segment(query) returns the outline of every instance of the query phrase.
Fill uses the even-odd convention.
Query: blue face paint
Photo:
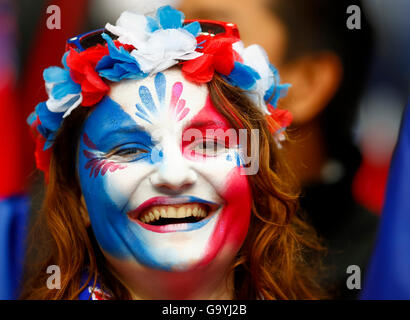
[[[150,90],[145,86],[140,86],[139,91],[139,95],[143,105],[137,103],[136,106],[137,111],[135,114],[142,119],[148,122],[148,123],[152,123],[150,118],[155,115],[160,111],[164,112],[165,104],[166,82],[165,77],[163,73],[157,73],[154,80],[155,88],[158,99],[160,103],[160,110],[156,105],[151,94]]]
[[[137,143],[149,149],[153,147],[153,143],[149,134],[139,128],[135,121],[126,113],[122,109],[119,105],[107,96],[102,100],[89,117],[86,122],[86,127],[84,131],[99,150],[100,151],[107,153],[116,147],[130,143]]]
[[[103,251],[118,259],[136,261],[146,266],[163,270],[169,270],[181,261],[189,260],[186,256],[181,258],[178,250],[161,249],[158,243],[167,243],[153,239],[153,232],[147,230],[134,221],[130,220],[128,213],[135,208],[130,205],[130,201],[137,193],[138,184],[146,181],[145,176],[154,170],[157,164],[161,162],[163,157],[163,152],[156,147],[149,134],[141,129],[130,115],[123,110],[121,106],[106,96],[95,108],[85,122],[81,135],[78,157],[78,172],[81,186],[93,230],[97,240]],[[188,226],[188,231],[183,233],[198,232],[211,233],[205,229],[211,229],[216,222],[216,218],[204,220],[199,223]],[[197,197],[187,197],[183,200],[188,203],[193,202],[207,204],[210,203]],[[146,152],[124,157],[121,152],[126,153],[133,149],[141,148]],[[161,78],[157,77],[158,96],[165,95],[161,92],[162,82]],[[170,233],[162,235],[172,237]],[[159,235],[155,233],[154,238]]]
[[[184,157],[181,142],[183,131],[207,104],[208,95],[205,87],[195,86],[185,81],[179,71],[167,70],[164,74],[160,73],[144,80],[133,80],[111,87],[110,97],[105,97],[94,109],[86,120],[80,136],[77,169],[83,194],[94,233],[98,243],[106,255],[117,259],[133,261],[139,264],[161,270],[184,270],[209,261],[221,250],[231,226],[235,226],[237,219],[230,219],[229,206],[225,200],[225,184],[231,182],[238,159],[233,150],[228,161],[224,157],[205,157],[198,160]],[[183,215],[184,211],[178,209],[185,209],[185,213],[198,218],[197,223],[189,220],[185,223],[156,224],[148,222],[147,218],[161,211],[161,217],[174,218],[173,214]],[[221,116],[215,112],[205,114],[205,122]],[[144,209],[139,208],[145,203],[152,203]],[[121,106],[114,101],[121,101]],[[222,227],[230,225],[229,229]]]
[[[110,174],[115,174],[117,170],[126,168],[142,161],[146,163],[153,164],[151,155],[154,145],[149,134],[139,128],[133,119],[115,102],[106,96],[96,107],[85,122],[80,140],[78,162],[78,172],[83,193],[94,232],[101,247],[107,252],[116,257],[138,256],[142,260],[147,260],[145,251],[146,246],[141,243],[136,235],[130,233],[130,222],[123,210],[126,206],[129,197],[106,189],[107,179]],[[145,153],[137,154],[131,158],[127,157],[123,161],[106,159],[105,156],[114,150],[119,154],[133,148],[145,149]]]

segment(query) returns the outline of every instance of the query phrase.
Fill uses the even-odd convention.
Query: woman
[[[276,70],[269,63],[263,50],[257,46],[243,48],[234,24],[206,21],[183,24],[183,14],[168,6],[158,9],[155,19],[125,12],[114,26],[107,24],[105,33],[97,32],[70,39],[63,61],[65,69],[54,67],[47,69],[44,74],[50,100],[38,105],[29,122],[39,133],[37,157],[38,167],[45,171],[48,184],[43,211],[51,238],[49,256],[27,282],[22,295],[23,299],[75,299],[79,298],[140,299],[299,299],[321,298],[322,293],[315,281],[313,253],[321,248],[311,228],[298,216],[298,194],[290,178],[285,160],[281,158],[280,145],[290,118],[288,112],[276,108],[277,100],[287,91],[288,85],[280,85]],[[61,272],[61,289],[48,289],[46,285],[49,275],[45,271],[49,265],[57,265]]]

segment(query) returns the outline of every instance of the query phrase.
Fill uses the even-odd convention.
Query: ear
[[[343,71],[341,62],[338,56],[331,52],[321,52],[319,53],[309,54],[297,59],[283,65],[280,71],[283,83],[289,83],[292,85],[287,96],[281,101],[285,107],[293,113],[293,123],[298,125],[307,123],[315,118],[325,108],[336,92],[339,87],[341,80]]]

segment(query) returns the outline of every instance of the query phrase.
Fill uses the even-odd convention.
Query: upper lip
[[[199,203],[209,207],[209,212],[216,211],[220,206],[219,204],[193,196],[189,196],[167,197],[161,196],[159,197],[154,197],[149,199],[145,201],[135,209],[129,212],[128,211],[128,215],[134,218],[138,218],[141,214],[149,208],[154,206],[167,205],[173,205],[193,203]]]

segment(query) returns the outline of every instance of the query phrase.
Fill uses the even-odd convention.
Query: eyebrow
[[[228,129],[230,128],[227,124],[222,121],[216,120],[218,121],[212,120],[208,120],[202,121],[195,121],[191,123],[189,123],[187,127],[184,128],[184,131],[190,129],[194,128],[199,129],[205,129],[203,128],[210,129]]]
[[[111,130],[107,130],[100,138],[100,140],[105,140],[103,139],[109,138],[107,137],[113,134],[120,133],[128,134],[126,133],[147,133],[142,128],[136,125],[129,125],[119,128],[112,128]]]
[[[144,130],[140,127],[136,125],[129,125],[119,128],[113,128],[107,131],[99,137],[96,143],[99,149],[109,149],[113,144],[117,144],[120,139],[128,136],[132,134],[140,136],[138,138],[139,142],[147,144],[147,146],[152,143],[151,136]]]

